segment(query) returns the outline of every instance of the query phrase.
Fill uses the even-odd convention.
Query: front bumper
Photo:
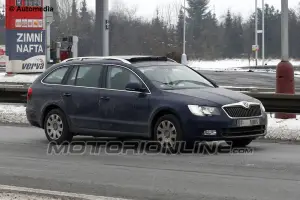
[[[260,124],[256,126],[240,127],[236,124],[239,119],[232,119],[225,115],[207,117],[203,117],[191,116],[183,123],[184,137],[185,140],[217,141],[218,140],[228,140],[240,138],[251,138],[255,139],[261,136],[265,136],[267,132],[268,119],[266,113],[263,113],[261,117],[256,117],[242,118],[245,119],[252,119],[257,118],[260,120]],[[203,133],[207,130],[211,130],[216,131],[216,135],[206,135]]]

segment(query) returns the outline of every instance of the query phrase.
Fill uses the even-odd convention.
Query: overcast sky
[[[255,5],[255,0],[210,0],[210,8],[215,10],[216,14],[217,14],[218,18],[222,17],[226,12],[228,8],[234,12],[242,14],[243,17],[247,17],[254,11]],[[146,18],[150,18],[155,15],[155,11],[158,6],[161,8],[169,4],[178,2],[179,3],[184,1],[182,0],[117,0],[122,1],[129,7],[136,6],[137,10],[137,15],[142,16]],[[279,9],[281,5],[281,0],[265,0],[265,3],[272,5]],[[289,8],[294,8],[299,4],[300,0],[289,0]],[[93,8],[95,4],[95,0],[87,0],[90,8]],[[258,0],[259,7],[261,7],[262,1]],[[112,2],[109,6],[111,7]],[[115,0],[110,0],[113,1]]]

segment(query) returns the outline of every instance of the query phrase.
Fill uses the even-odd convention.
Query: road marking
[[[98,196],[81,194],[64,192],[55,191],[38,189],[22,187],[12,186],[4,185],[0,185],[0,191],[2,190],[14,192],[23,192],[32,193],[36,195],[48,195],[65,197],[74,198],[84,199],[91,200],[130,200],[128,199],[116,198],[110,197]]]

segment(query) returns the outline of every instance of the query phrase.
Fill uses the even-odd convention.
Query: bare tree
[[[111,13],[117,14],[121,17],[125,17],[130,21],[137,18],[136,17],[137,9],[138,9],[137,5],[130,7],[129,8],[123,0],[114,0],[113,3],[113,10],[112,8]]]
[[[160,10],[161,17],[167,25],[169,27],[177,23],[179,14],[180,14],[180,10],[182,6],[182,5],[180,0],[175,0],[174,2],[167,4],[166,5],[161,7]]]

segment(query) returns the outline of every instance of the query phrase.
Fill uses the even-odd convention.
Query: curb
[[[259,138],[253,141],[257,142],[266,143],[271,143],[286,144],[295,144],[299,145],[298,144],[300,145],[300,141],[298,140],[294,140],[278,139],[263,138]]]

